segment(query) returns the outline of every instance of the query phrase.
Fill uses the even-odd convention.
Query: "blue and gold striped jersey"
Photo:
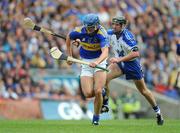
[[[101,55],[102,51],[101,53],[101,48],[105,47],[109,47],[109,42],[107,37],[107,33],[104,27],[100,26],[99,25],[98,31],[94,34],[92,35],[88,34],[85,27],[77,27],[72,31],[71,31],[69,35],[71,40],[80,39],[81,41],[80,46],[81,44],[80,51],[80,56],[83,58],[88,59],[92,59],[97,58]]]

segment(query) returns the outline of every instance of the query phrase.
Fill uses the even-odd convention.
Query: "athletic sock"
[[[160,111],[160,107],[157,105],[153,107],[153,111],[154,110],[156,114],[160,114],[161,112]]]
[[[99,115],[95,115],[94,113],[93,118],[93,123],[94,121],[99,122]]]
[[[102,91],[102,95],[103,97],[106,96],[106,91],[103,87]]]
[[[102,91],[103,101],[103,105],[108,105],[108,101],[109,99],[107,95],[106,96],[106,91],[103,87]]]

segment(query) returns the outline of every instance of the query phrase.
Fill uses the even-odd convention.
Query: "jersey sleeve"
[[[103,36],[100,35],[99,38],[100,42],[100,46],[101,48],[105,47],[109,47],[109,41],[107,37]]]
[[[126,44],[126,46],[128,49],[129,50],[133,51],[133,49],[137,50],[138,49],[137,42],[135,39],[134,35],[129,31],[127,29],[125,32],[124,30],[123,36],[123,40]]]
[[[71,40],[79,39],[81,35],[80,36],[81,28],[80,27],[76,27],[73,31],[70,32],[69,36]]]
[[[98,37],[100,41],[100,46],[101,48],[105,47],[109,47],[110,42],[109,44],[109,42],[108,35],[105,29],[100,29],[98,33]]]
[[[113,29],[108,29],[107,32],[108,35],[113,35]]]

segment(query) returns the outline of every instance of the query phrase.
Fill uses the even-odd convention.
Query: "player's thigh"
[[[95,83],[94,87],[95,91],[101,91],[102,89],[105,85],[106,81],[107,73],[103,71],[97,71],[94,75],[94,85]]]
[[[109,81],[122,75],[123,73],[121,69],[119,68],[118,64],[114,63],[112,65],[111,63],[108,67],[109,71],[110,70],[107,74],[107,80],[109,83]]]
[[[85,96],[89,96],[93,94],[93,86],[94,88],[93,83],[93,77],[87,76],[82,76],[80,77],[81,83],[81,87],[83,92]]]

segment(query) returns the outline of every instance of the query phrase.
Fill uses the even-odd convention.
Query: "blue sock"
[[[94,113],[93,118],[93,123],[94,121],[99,122],[99,115],[95,115]]]
[[[102,91],[102,95],[103,97],[106,96],[106,91],[103,87]]]
[[[158,105],[157,105],[153,107],[153,110],[158,114],[160,114],[160,109]]]
[[[106,91],[103,87],[102,91],[103,101],[103,105],[108,105],[108,99],[109,101],[108,96],[106,96]]]

